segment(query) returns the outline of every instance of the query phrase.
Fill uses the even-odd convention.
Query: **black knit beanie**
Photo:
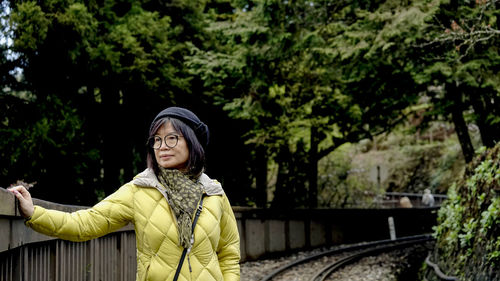
[[[181,120],[192,129],[195,133],[200,143],[205,149],[208,144],[209,140],[209,133],[208,126],[201,121],[194,113],[187,109],[179,107],[168,107],[160,112],[155,118],[151,124],[150,131],[151,131],[155,122],[162,118],[169,117],[175,118]]]

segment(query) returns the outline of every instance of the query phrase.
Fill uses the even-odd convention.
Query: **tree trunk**
[[[450,112],[452,116],[452,120],[454,124],[456,133],[458,137],[466,163],[472,161],[474,154],[474,149],[469,135],[467,126],[463,117],[463,104],[461,99],[462,95],[459,88],[455,85],[451,85],[447,91],[447,95],[452,103],[450,107]]]
[[[122,180],[122,184],[132,179],[136,174],[144,169],[142,165],[138,167],[137,159],[141,159],[145,158],[147,133],[135,133],[138,132],[143,132],[150,128],[143,125],[145,119],[147,119],[144,108],[146,108],[143,97],[136,94],[142,91],[139,87],[129,87],[123,94],[123,102],[121,109],[123,113],[120,118],[124,122],[119,122],[119,125],[125,133],[127,131],[134,133],[129,134],[129,141],[122,142],[122,150],[123,161],[121,164],[124,170]],[[137,113],[138,114],[129,114],[132,112]]]
[[[475,120],[479,129],[480,134],[483,145],[487,147],[492,147],[495,145],[494,138],[495,131],[493,127],[488,124],[487,119],[489,113],[486,109],[485,102],[481,95],[476,91],[470,95],[471,102],[475,113],[479,117]]]
[[[102,123],[100,119],[102,115],[102,104],[97,102],[94,95],[96,86],[90,84],[87,88],[87,92],[78,101],[79,113],[84,116],[84,123],[82,129],[85,133],[83,136],[83,143],[82,151],[89,151],[97,149],[100,151],[101,147],[101,137],[102,135],[100,127]],[[78,204],[91,206],[97,202],[97,191],[102,192],[103,184],[101,176],[101,169],[102,167],[98,159],[92,159],[92,162],[85,163],[87,167],[85,174],[83,174],[83,183],[82,187],[85,191],[80,193],[79,197],[82,201]],[[93,114],[88,114],[91,110]]]
[[[292,199],[290,195],[290,190],[288,187],[288,181],[290,169],[290,159],[291,157],[289,149],[287,146],[282,146],[275,161],[279,164],[277,179],[274,195],[271,208],[289,209],[293,209],[295,207]]]
[[[311,146],[309,152],[309,157],[308,161],[309,167],[308,171],[309,193],[309,208],[314,208],[318,207],[318,183],[317,179],[318,175],[318,145],[320,140],[317,128],[313,126],[311,129]]]
[[[488,115],[488,117],[486,117],[486,121],[490,127],[489,135],[490,133],[494,144],[500,142],[500,122],[494,123],[493,124],[493,120],[487,120],[495,116],[500,116],[500,106],[498,106],[500,103],[500,98],[496,92],[489,92],[489,94],[484,96],[483,101],[484,101],[485,111]]]
[[[496,19],[496,26],[499,27],[500,27],[500,17],[497,16]],[[496,1],[495,6],[496,4],[496,9],[497,11],[500,10],[500,2],[498,1]]]
[[[103,125],[101,128],[102,132],[102,160],[104,176],[103,179],[103,188],[106,195],[110,194],[119,187],[120,167],[121,163],[120,148],[125,141],[126,143],[127,131],[120,131],[120,126],[123,122],[123,118],[121,118],[119,110],[119,94],[118,90],[108,86],[101,94],[104,112],[101,116],[101,121]]]
[[[258,207],[265,208],[267,207],[267,164],[266,149],[262,146],[258,146],[256,149],[256,167],[255,171],[256,183],[256,188],[257,192],[256,197],[256,202]]]

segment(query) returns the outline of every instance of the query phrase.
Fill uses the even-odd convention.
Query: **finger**
[[[14,186],[7,189],[10,191],[16,191],[21,192],[22,190],[26,190],[24,186],[20,185],[16,186]]]
[[[28,193],[28,196],[25,196],[18,191],[16,190],[12,190],[13,195],[19,200],[20,206],[21,207],[22,207],[28,204],[29,205],[32,201],[31,197],[30,197]]]
[[[31,197],[30,192],[23,186],[21,186],[21,190],[20,188],[19,193],[21,193],[21,194],[25,199],[29,199],[30,201]]]
[[[16,192],[19,192],[17,188],[18,187],[9,187],[11,188],[7,188],[7,192],[8,191],[14,195],[15,195]]]
[[[20,185],[19,186],[15,186],[9,189],[8,190],[15,194],[16,192],[22,195],[23,198],[27,199],[31,199],[30,193],[29,192],[24,186]]]
[[[23,217],[28,218],[32,216],[34,211],[34,207],[32,202],[31,199],[26,199],[19,191],[15,190],[13,190],[13,192],[16,197],[19,201],[19,207],[18,205],[21,214]]]
[[[21,203],[21,204],[27,201],[27,200],[19,191],[15,190],[12,191],[14,195]]]

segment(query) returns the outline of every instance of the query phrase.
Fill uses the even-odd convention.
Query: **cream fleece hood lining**
[[[136,176],[135,176],[132,183],[138,186],[145,187],[151,187],[155,188],[161,192],[165,196],[166,194],[164,188],[158,180],[153,170],[148,168]],[[219,195],[223,195],[224,192],[220,183],[216,180],[210,179],[204,172],[198,180],[202,184],[204,191],[208,196]]]

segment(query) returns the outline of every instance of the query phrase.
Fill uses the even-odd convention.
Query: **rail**
[[[309,281],[325,281],[332,273],[349,264],[353,263],[361,258],[393,250],[399,248],[404,248],[412,245],[421,243],[426,242],[432,240],[432,237],[429,235],[424,235],[420,237],[414,237],[407,239],[401,239],[391,240],[391,245],[383,245],[386,243],[382,243],[383,247],[369,248],[362,251],[348,256],[337,261],[333,262],[329,264],[323,268],[315,275]]]
[[[365,249],[365,251],[363,252],[351,255],[331,265],[327,269],[326,267],[319,271],[311,280],[317,279],[325,271],[332,270],[326,275],[328,275],[334,270],[365,255],[368,255],[380,251],[419,242],[431,240],[431,236],[427,234],[419,235],[398,238],[395,240],[390,239],[386,240],[381,240],[371,241],[361,244],[322,251],[319,253],[305,257],[279,267],[263,277],[260,281],[270,281],[283,272],[299,265],[328,256]],[[372,247],[383,246],[379,248],[374,248]]]

